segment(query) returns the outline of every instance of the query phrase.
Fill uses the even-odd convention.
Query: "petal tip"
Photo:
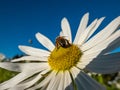
[[[89,17],[89,12],[88,12],[83,16]]]
[[[22,48],[22,45],[19,45],[18,47],[19,49]]]
[[[68,18],[64,17],[61,22],[62,23],[66,21],[68,20],[66,19]]]
[[[107,17],[103,17],[101,19],[103,20]]]
[[[26,46],[20,45],[18,47],[22,52]]]
[[[41,34],[38,32],[35,34],[36,37]]]

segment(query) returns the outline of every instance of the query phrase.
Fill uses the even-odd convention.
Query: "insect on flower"
[[[58,36],[56,39],[56,46],[57,48],[61,47],[66,48],[70,46],[71,46],[71,45],[68,40],[63,37],[64,36]]]
[[[74,41],[72,43],[72,35],[69,23],[67,19],[68,18],[63,18],[61,22],[61,30],[62,30],[59,35],[61,35],[56,38],[56,46],[53,44],[51,40],[44,35],[40,33],[36,33],[36,38],[47,50],[45,50],[28,46],[24,45],[19,45],[19,49],[27,55],[20,58],[14,59],[10,61],[12,62],[0,62],[0,68],[3,68],[12,71],[19,72],[17,75],[10,79],[2,83],[0,83],[0,90],[40,90],[38,89],[45,90],[106,90],[106,88],[98,83],[88,75],[87,74],[89,73],[84,73],[87,71],[91,73],[92,72],[102,74],[108,74],[115,73],[120,71],[120,52],[112,53],[111,54],[112,51],[120,46],[120,29],[118,28],[120,25],[120,16],[119,16],[112,21],[105,27],[100,31],[92,37],[92,36],[100,24],[101,24],[105,17],[99,18],[101,19],[95,19],[89,26],[88,23],[89,17],[89,13],[86,13],[82,18],[80,24],[80,26],[78,26],[78,30],[75,37]],[[18,63],[21,61],[25,61],[25,60],[29,62],[23,63],[25,62]]]

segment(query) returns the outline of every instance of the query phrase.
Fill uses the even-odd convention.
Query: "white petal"
[[[57,90],[56,85],[55,87],[56,81],[56,76],[54,77],[52,77],[51,81],[50,81],[46,90],[51,90],[49,89],[53,90]]]
[[[41,72],[40,73],[35,79],[27,83],[25,83],[25,88],[27,88],[33,85],[34,83],[35,85],[35,81],[36,82],[42,77],[44,77],[42,76],[50,71],[50,69],[47,69]]]
[[[24,87],[18,86],[19,87],[14,87],[6,90],[24,90]]]
[[[79,36],[78,44],[81,45],[85,42],[87,38],[89,33],[92,31],[95,26],[97,22],[97,19],[93,21],[86,29],[83,33],[84,34],[81,34],[80,38]]]
[[[64,82],[63,77],[62,79],[63,75],[63,72],[59,72],[57,73],[56,74],[56,75],[52,77],[51,81],[50,81],[48,86],[46,90],[64,90],[63,87],[64,89],[63,84],[65,84],[61,82]],[[44,89],[43,88],[43,90],[44,90]]]
[[[65,18],[63,18],[61,23],[61,27],[63,32],[63,34],[66,39],[70,41],[71,44],[72,42],[72,38],[70,26],[68,20]]]
[[[10,89],[12,90],[18,90],[20,88],[24,89],[23,90],[35,84],[42,76],[42,74],[46,74],[49,70],[50,69],[47,69],[43,71],[34,77],[34,79],[28,81],[28,82],[17,85],[14,87]]]
[[[93,79],[86,74],[82,72],[80,72],[77,77],[76,79],[79,79],[79,82],[81,82],[83,87],[84,87],[84,90],[106,90],[105,87],[104,87],[98,83]],[[79,89],[77,90],[82,90],[80,89]]]
[[[21,72],[22,71],[20,67],[20,64],[16,64],[8,62],[1,62],[0,65],[0,67],[11,71]]]
[[[79,44],[78,41],[79,40],[82,33],[83,33],[87,26],[89,17],[89,13],[86,13],[82,18],[82,19],[78,28],[78,30],[76,34],[75,39],[73,43],[75,44]]]
[[[103,56],[103,53],[102,55],[99,51],[91,54],[85,55],[84,55],[80,58],[80,62],[78,62],[77,67],[80,67],[78,68],[83,69],[90,63],[95,59],[96,60],[98,58]]]
[[[101,24],[105,17],[100,18],[97,22],[97,19],[92,22],[87,28],[83,34],[81,36],[79,40],[78,44],[81,45],[86,42],[89,38],[95,31],[99,26]]]
[[[28,55],[40,57],[47,56],[51,55],[49,54],[51,53],[45,50],[35,48],[28,46],[21,46],[20,44],[19,49]]]
[[[58,88],[58,90],[64,90],[64,84],[65,80],[64,82],[65,75],[64,72],[60,72],[61,78],[60,77],[60,82]]]
[[[77,76],[81,71],[81,70],[75,67],[74,67],[70,70],[71,73],[74,77],[73,76],[74,80]]]
[[[46,90],[58,90],[58,87],[60,83],[61,73],[57,72],[59,73],[54,77],[52,77],[51,81],[50,81],[48,86]],[[62,89],[61,88],[61,90],[62,90]]]
[[[82,70],[83,69],[86,67],[87,64],[88,66],[89,62],[83,62],[85,63],[80,62],[78,63],[77,63],[76,67],[77,67]]]
[[[29,72],[25,73],[27,72],[23,72],[17,75],[11,79],[2,83],[1,85],[0,83],[0,89],[6,89],[12,87],[13,87],[19,83],[26,79],[36,73],[34,72]]]
[[[63,31],[61,31],[59,35],[60,36],[64,36]]]
[[[36,70],[37,69],[42,70],[44,68],[48,67],[48,64],[46,63],[14,63],[6,62],[2,62],[1,64],[0,62],[0,67],[8,70],[13,71],[20,72],[30,70]]]
[[[91,54],[96,52],[100,52],[106,48],[109,47],[114,43],[116,42],[114,41],[118,41],[117,40],[120,36],[120,30],[117,31],[104,41],[90,49],[84,52],[85,55]],[[81,47],[81,49],[82,49],[82,48]],[[96,55],[97,55],[97,54],[96,53]]]
[[[16,59],[11,60],[11,62],[15,62],[24,61],[48,61],[48,57],[41,57],[29,56],[23,56],[23,57]]]
[[[64,74],[65,74],[64,85],[64,90],[73,90],[72,80],[70,76],[70,73],[67,71],[65,71]]]
[[[97,58],[96,58],[90,63],[85,67],[90,71],[98,73],[104,73],[105,74],[119,72],[120,70],[120,53],[112,53],[114,54],[103,55]]]
[[[80,59],[80,61],[84,61],[84,59],[88,59],[92,58],[92,59],[97,57],[100,53],[100,51],[96,52],[87,54],[84,53]],[[89,59],[89,61],[90,61],[90,60]]]
[[[117,29],[120,24],[120,17],[118,17],[115,19],[102,30],[94,36],[84,44],[83,43],[83,47],[82,47],[84,51],[89,49],[93,47],[94,46],[95,46],[105,40]]]
[[[48,64],[49,63],[45,63],[41,62],[43,63],[28,63],[22,64],[24,65],[20,67],[24,69],[23,71],[26,71],[34,70],[38,71],[36,70],[41,71],[44,69],[49,68],[50,68]],[[26,64],[27,64],[27,65],[26,66]]]
[[[27,86],[26,87],[27,83],[32,81],[36,78],[34,77],[37,77],[37,75],[34,76],[32,76],[29,81],[27,79],[28,82],[26,83],[23,81],[22,83],[18,84],[13,87],[12,87],[7,90],[25,90],[25,89]]]
[[[43,87],[47,85],[48,85],[49,81],[54,77],[55,77],[56,73],[55,72],[51,72],[46,78],[45,76],[45,79],[36,85],[29,89],[31,90],[35,90],[41,88],[39,87]],[[47,88],[47,87],[46,86],[46,88]]]
[[[51,88],[54,88],[51,90],[55,90],[54,89],[57,90],[64,90],[62,88],[64,87],[62,85],[64,84],[60,84],[61,76],[61,74],[57,75],[57,78],[56,78],[54,86],[56,86]],[[62,79],[62,81],[63,81],[63,80]]]
[[[115,49],[120,47],[120,37],[118,38],[111,43],[108,47],[101,52],[101,54],[108,53]]]
[[[100,18],[97,22],[97,23],[93,29],[92,29],[87,38],[88,40],[91,36],[96,30],[100,25],[105,18],[106,17],[104,17]]]
[[[53,43],[45,36],[40,33],[37,33],[36,36],[37,40],[45,47],[49,50],[52,51],[55,47]]]

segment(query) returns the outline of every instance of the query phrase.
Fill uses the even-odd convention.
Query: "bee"
[[[55,41],[56,45],[57,48],[61,47],[66,48],[70,46],[71,46],[71,45],[68,40],[61,36],[58,36],[56,39],[56,43]]]

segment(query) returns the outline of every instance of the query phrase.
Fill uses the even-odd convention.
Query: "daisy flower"
[[[55,45],[45,36],[40,33],[38,33],[35,35],[37,39],[42,45],[48,49],[49,50],[46,50],[35,48],[28,46],[19,45],[20,50],[24,52],[28,56],[24,56],[20,58],[16,59],[11,62],[6,62],[0,63],[0,67],[9,70],[19,72],[16,76],[7,81],[4,82],[0,84],[0,90],[8,89],[9,90],[39,90],[37,89],[44,90],[105,90],[105,87],[101,85],[98,83],[88,75],[84,72],[88,71],[97,73],[104,74],[112,73],[120,71],[120,52],[116,53],[111,53],[111,51],[119,47],[120,45],[120,32],[119,28],[120,24],[120,16],[116,18],[112,21],[103,29],[98,33],[92,37],[91,37],[96,30],[100,25],[104,18],[96,19],[89,25],[88,26],[89,13],[86,13],[82,18],[75,37],[74,41],[72,43],[72,38],[70,26],[68,20],[65,18],[62,19],[61,24],[62,31],[61,31],[59,36],[56,39],[56,43]],[[20,62],[23,61],[30,61],[26,63],[24,63]]]

